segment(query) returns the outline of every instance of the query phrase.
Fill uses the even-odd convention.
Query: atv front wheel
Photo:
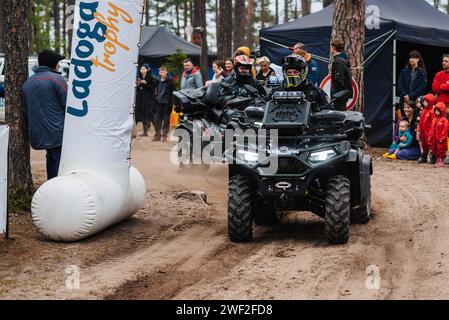
[[[252,202],[253,196],[252,187],[249,179],[242,175],[235,175],[230,178],[228,196],[228,230],[230,241],[239,243],[244,242],[249,242],[252,240],[253,232],[253,225]]]
[[[343,244],[347,243],[349,236],[351,200],[350,186],[350,182],[348,178],[344,176],[335,176],[328,181],[325,194],[325,231],[328,241],[333,244]]]

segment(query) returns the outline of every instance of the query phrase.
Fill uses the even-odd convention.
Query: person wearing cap
[[[39,54],[38,59],[39,67],[35,70],[35,74],[28,79],[22,86],[23,106],[25,112],[28,120],[28,127],[30,142],[33,149],[38,150],[47,150],[46,163],[47,175],[48,181],[58,175],[61,154],[68,87],[66,82],[62,75],[58,72],[59,68],[59,63],[65,57],[51,50],[46,49]]]
[[[296,44],[291,49],[293,53],[301,56],[305,59],[308,64],[308,75],[310,82],[316,86],[318,85],[318,81],[320,73],[319,65],[318,64],[312,57],[310,53],[308,53],[306,46],[302,43],[300,42]]]

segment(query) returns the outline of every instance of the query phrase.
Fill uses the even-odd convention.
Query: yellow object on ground
[[[173,127],[177,127],[179,124],[180,118],[180,114],[175,112],[173,107],[173,109],[170,117],[170,126]]]

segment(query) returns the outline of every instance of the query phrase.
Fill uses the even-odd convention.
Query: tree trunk
[[[203,81],[208,81],[208,46],[207,39],[206,16],[206,0],[194,0],[194,17],[193,21],[194,33],[195,37],[192,37],[193,39],[199,37],[200,39],[199,43],[201,46],[201,54],[200,65]]]
[[[4,25],[5,21],[4,12],[5,0],[0,0],[0,53],[4,53],[5,49],[4,40]]]
[[[150,24],[150,0],[145,0],[145,26],[149,26]]]
[[[62,31],[62,43],[63,53],[66,57],[68,55],[67,52],[67,0],[63,0],[63,6],[62,8],[63,12]]]
[[[68,15],[70,18],[69,24],[70,23],[68,30],[68,51],[69,55],[71,55],[72,43],[72,38],[74,26],[73,25],[74,21],[72,17],[75,11],[76,11],[74,7],[75,5],[75,0],[68,0],[68,6],[69,12],[68,10]]]
[[[180,35],[180,28],[181,30],[180,21],[180,4],[177,0],[175,5],[176,19],[176,27],[177,33],[176,31],[178,38]]]
[[[439,0],[435,0],[433,1],[434,3],[435,8],[439,9],[440,7],[440,5],[441,1]]]
[[[278,25],[279,23],[279,0],[275,0],[275,25]]]
[[[53,0],[53,1],[54,24],[55,44],[54,47],[56,52],[60,53],[61,51],[61,40],[60,21],[60,0]]]
[[[234,33],[233,40],[233,50],[234,50],[243,45],[245,40],[245,0],[235,0],[234,14],[233,35]]]
[[[357,68],[364,62],[365,25],[365,0],[335,0],[334,5],[335,7],[333,20],[332,39],[338,38],[343,40],[345,44],[345,50],[349,57],[350,62],[353,69],[353,78],[359,86],[360,96],[356,108],[357,111],[363,112],[364,102],[364,77],[363,68]]]
[[[184,35],[184,39],[187,40],[187,35],[188,17],[188,4],[187,0],[183,0],[183,25]]]
[[[301,0],[301,2],[302,16],[306,16],[311,14],[311,0]]]
[[[219,59],[224,60],[232,55],[232,1],[226,0],[219,0],[219,23],[217,39],[217,53]]]
[[[250,49],[253,45],[254,41],[254,34],[253,30],[254,26],[254,0],[248,0],[247,10],[246,19],[246,46],[250,47]]]
[[[289,0],[284,0],[284,23],[287,23],[289,20]]]
[[[265,26],[265,2],[264,0],[260,0],[261,6],[260,16],[261,28],[263,29]]]
[[[192,0],[188,0],[189,4],[189,8],[190,20],[190,25],[192,26],[194,25],[193,20],[193,15],[194,17],[193,10],[193,2]]]
[[[156,0],[155,3],[156,8],[155,6],[156,14],[155,12],[156,18],[156,25],[159,25],[160,10],[159,5],[159,0]]]
[[[298,5],[298,0],[295,0],[294,7],[294,18],[295,20],[299,18]]]
[[[323,0],[323,8],[324,8],[332,4],[333,4],[334,1],[332,0]]]
[[[45,49],[50,49],[51,43],[50,45],[51,19],[51,13],[50,0],[46,0],[44,1],[45,7],[45,12],[44,21],[45,25],[44,40],[44,46],[47,48]]]
[[[6,59],[5,64],[6,122],[10,128],[9,176],[10,202],[10,209],[14,211],[29,210],[31,202],[31,198],[34,191],[31,174],[30,157],[30,150],[27,123],[26,119],[23,115],[23,107],[21,96],[21,87],[28,77],[28,56],[29,48],[28,35],[29,25],[28,21],[29,5],[29,1],[17,0],[5,0],[5,35]]]

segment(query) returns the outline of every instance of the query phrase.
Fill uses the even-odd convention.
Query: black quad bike
[[[254,224],[269,225],[277,222],[280,211],[309,211],[325,219],[325,235],[331,244],[343,244],[348,242],[350,223],[367,223],[371,217],[371,177],[373,170],[370,156],[364,154],[361,142],[365,127],[365,120],[361,112],[342,112],[329,110],[335,100],[321,110],[315,103],[308,102],[302,92],[273,92],[271,99],[264,107],[248,107],[245,112],[245,116],[234,120],[242,129],[254,129],[258,138],[235,141],[232,149],[225,152],[229,165],[228,218],[228,231],[231,242],[248,242],[252,240]],[[336,100],[345,93],[335,94]]]
[[[175,135],[179,136],[178,151],[178,160],[181,169],[194,168],[208,169],[211,161],[221,163],[225,161],[224,152],[226,148],[224,141],[225,131],[231,119],[237,115],[242,116],[246,108],[253,103],[253,99],[249,97],[239,97],[227,102],[224,107],[219,104],[218,99],[220,84],[214,83],[208,87],[204,87],[199,89],[188,89],[174,92],[175,111],[184,115],[175,131]],[[203,159],[206,154],[209,159]]]

